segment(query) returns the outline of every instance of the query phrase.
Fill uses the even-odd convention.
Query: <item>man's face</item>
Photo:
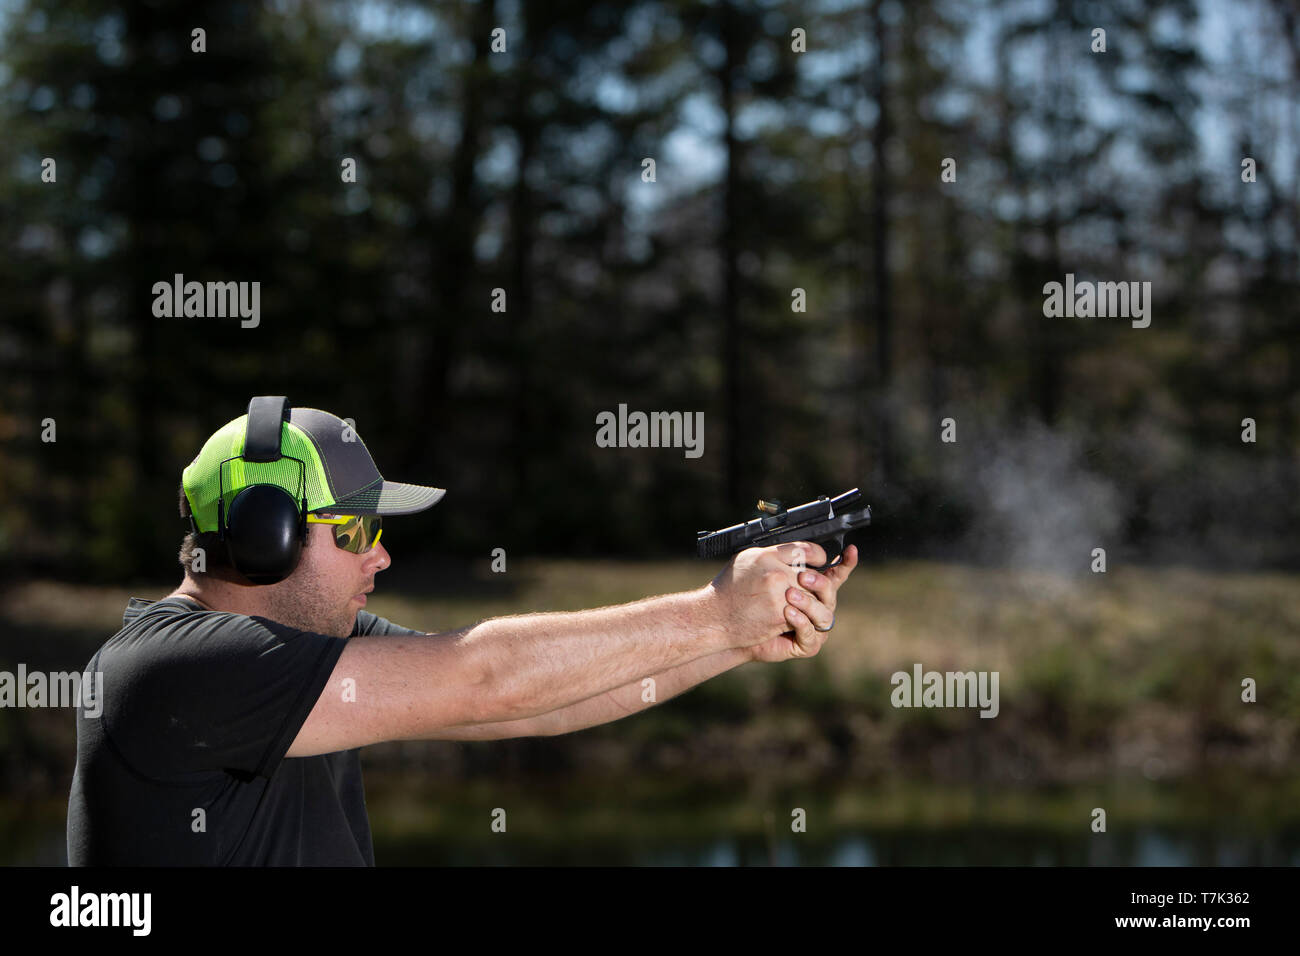
[[[391,560],[381,541],[364,554],[355,554],[337,547],[334,542],[334,525],[309,523],[307,536],[299,563],[293,574],[278,584],[266,586],[266,593],[272,609],[271,618],[291,626],[332,636],[347,637],[352,633],[358,610],[366,604],[364,593],[374,588],[375,573],[390,566]]]

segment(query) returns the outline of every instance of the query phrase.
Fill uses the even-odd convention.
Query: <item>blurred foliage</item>
[[[1300,27],[1281,0],[1046,3],[865,0],[861,3],[605,2],[130,2],[26,0],[0,10],[0,555],[5,571],[107,580],[169,572],[183,526],[172,514],[179,474],[209,433],[245,410],[250,395],[277,392],[353,419],[387,477],[448,487],[445,504],[405,523],[404,554],[687,554],[695,530],[740,521],[760,495],[796,501],[862,484],[876,510],[872,555],[944,554],[1033,567],[1048,552],[1072,567],[1099,544],[1117,555],[1241,568],[1294,565],[1300,557],[1300,324],[1297,320],[1300,159],[1293,133],[1300,102]],[[1133,330],[1124,319],[1045,319],[1042,286],[1065,276],[1153,283],[1152,326]],[[180,273],[188,279],[261,282],[261,323],[153,317],[151,286]],[[633,410],[704,411],[706,450],[596,448],[594,416],[624,402]],[[956,446],[937,440],[944,417],[959,422]],[[1089,51],[1095,25],[1109,28],[1107,53]],[[1241,182],[1242,157],[1257,160],[1258,182]],[[191,52],[194,26],[207,29],[207,53]],[[339,181],[344,158],[357,160],[358,182]],[[939,180],[944,157],[957,159],[957,182]],[[1257,421],[1258,443],[1239,440],[1245,417]],[[808,53],[791,51],[792,29],[806,30]],[[656,158],[656,183],[641,181],[643,158]],[[57,182],[41,181],[44,157],[57,160]],[[793,288],[807,291],[807,312],[791,311]],[[45,418],[57,422],[57,443],[40,441]]]

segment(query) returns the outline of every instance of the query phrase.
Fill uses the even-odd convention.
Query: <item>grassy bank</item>
[[[1300,576],[1277,574],[1224,575],[1181,569],[1124,569],[1076,578],[921,562],[861,568],[843,591],[833,637],[818,659],[778,665],[746,665],[639,716],[563,737],[469,744],[431,742],[384,745],[367,750],[367,764],[377,769],[423,768],[451,778],[575,772],[668,773],[723,779],[778,771],[786,779],[921,777],[943,781],[1075,782],[1125,775],[1158,781],[1227,768],[1270,775],[1296,767],[1300,740]],[[695,562],[629,563],[512,560],[508,574],[494,575],[484,566],[404,571],[402,578],[381,579],[369,609],[407,626],[443,631],[501,614],[601,606],[701,585],[712,567]],[[78,668],[117,627],[128,595],[161,596],[170,585],[98,589],[33,581],[10,587],[5,597],[0,668]],[[72,767],[73,727],[68,712],[0,710],[0,732],[6,791],[34,794],[64,789]],[[974,709],[904,709],[891,706],[891,675],[920,663],[925,670],[999,672],[999,714],[982,720]],[[1257,682],[1257,703],[1241,702],[1242,678]]]

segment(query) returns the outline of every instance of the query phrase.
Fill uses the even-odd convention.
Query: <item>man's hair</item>
[[[216,578],[229,579],[238,575],[229,559],[225,544],[220,538],[217,532],[196,532],[192,530],[187,532],[182,542],[178,557],[187,576],[193,576],[197,573],[215,573]],[[196,573],[193,568],[196,547],[203,549],[206,571]],[[188,506],[183,484],[180,484],[178,506],[182,516],[186,515]]]

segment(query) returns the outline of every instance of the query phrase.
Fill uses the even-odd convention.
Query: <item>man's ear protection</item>
[[[299,502],[283,488],[273,484],[254,484],[241,489],[234,497],[227,512],[224,506],[224,491],[219,467],[218,532],[226,547],[231,563],[240,574],[257,585],[275,584],[292,574],[299,560],[306,533],[306,466],[302,460],[281,454],[282,423],[289,421],[289,404],[286,396],[258,396],[250,401],[243,454],[224,460],[220,466],[238,460],[260,463],[289,458],[299,464],[301,497]]]

